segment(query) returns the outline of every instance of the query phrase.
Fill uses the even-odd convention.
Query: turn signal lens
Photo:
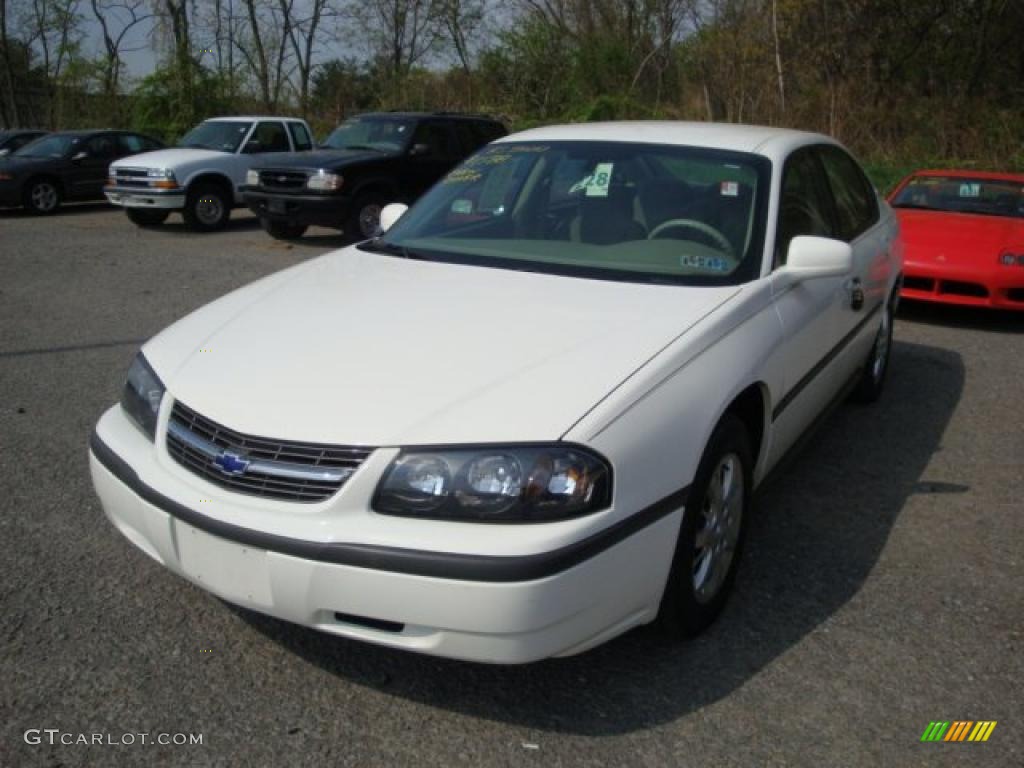
[[[166,179],[164,180],[158,180],[151,182],[151,187],[159,189],[177,189],[178,185],[176,181],[172,179]]]

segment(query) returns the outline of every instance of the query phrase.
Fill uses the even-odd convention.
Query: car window
[[[326,148],[372,150],[383,152],[395,152],[404,150],[409,143],[409,139],[415,124],[411,119],[375,116],[362,116],[348,119],[336,128],[324,141],[322,146]]]
[[[290,122],[288,124],[295,150],[298,151],[310,150],[312,147],[312,141],[304,124],[296,122]]]
[[[86,143],[85,150],[91,158],[107,158],[115,155],[115,140],[113,136],[109,135],[101,135],[90,138]]]
[[[836,232],[832,220],[832,201],[821,166],[816,157],[809,149],[802,149],[792,154],[786,161],[783,172],[776,237],[775,266],[785,264],[790,241],[796,236],[803,235],[826,237],[836,237]]]
[[[853,159],[838,147],[826,146],[818,149],[835,203],[837,226],[837,238],[850,241],[871,227],[878,219],[877,199],[874,190]]]
[[[469,123],[464,121],[457,121],[452,124],[454,130],[462,149],[462,153],[466,155],[470,154],[485,143],[472,129]]]
[[[122,155],[136,154],[146,151],[146,146],[141,136],[134,134],[123,134],[118,136],[118,141],[120,152]]]
[[[280,122],[272,121],[265,121],[259,123],[245,146],[245,152],[288,152],[290,148],[287,135],[283,126]]]
[[[429,149],[424,156],[435,160],[455,160],[461,156],[457,148],[453,146],[454,137],[443,122],[428,121],[418,124],[413,136],[412,146],[419,144],[426,145]]]
[[[194,128],[181,139],[179,146],[189,148],[195,148],[234,153],[243,139],[249,131],[253,123],[244,121],[238,121],[211,120],[202,123]]]
[[[472,129],[477,136],[480,145],[486,144],[506,135],[507,131],[500,124],[491,122],[473,122]]]
[[[27,134],[14,137],[8,146],[12,152],[21,147],[38,138],[41,134]]]
[[[1024,218],[1024,182],[1010,178],[927,174],[910,178],[892,200],[893,207],[940,211],[982,215]]]

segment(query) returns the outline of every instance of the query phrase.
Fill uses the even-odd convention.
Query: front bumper
[[[99,420],[90,451],[91,476],[107,517],[135,545],[169,569],[229,602],[321,631],[403,649],[481,662],[518,663],[578,653],[655,617],[674,548],[685,495],[676,494],[595,534],[545,551],[515,556],[425,551],[383,545],[368,535],[353,536],[361,518],[378,517],[367,509],[335,515],[335,533],[352,537],[348,540],[297,538],[238,524],[237,517],[212,514],[229,501],[251,504],[250,517],[316,518],[301,505],[277,504],[232,494],[180,469],[161,451],[162,427],[154,446],[115,405]],[[358,471],[337,495],[372,493],[381,461],[368,472]],[[506,546],[517,534],[537,540],[538,525],[493,527],[495,540]],[[414,527],[423,522],[388,518],[380,525]]]
[[[1000,309],[1024,310],[1024,267],[994,265],[989,271],[960,267],[956,265],[942,266],[909,262],[905,264],[901,296],[907,299],[963,306],[973,306]]]
[[[246,205],[259,217],[294,225],[319,226],[334,228],[342,228],[350,212],[351,198],[341,194],[297,194],[269,193],[252,186],[242,186],[242,194]]]
[[[104,187],[104,193],[110,203],[127,208],[143,208],[167,210],[179,210],[185,208],[185,190],[157,190],[140,187]]]

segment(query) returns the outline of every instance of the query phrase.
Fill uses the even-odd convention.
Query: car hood
[[[592,407],[681,334],[740,291],[737,287],[684,287],[594,280],[404,259],[349,248],[326,255],[231,294],[167,329],[148,343],[143,350],[173,396],[209,418],[235,430],[259,436],[315,442],[374,446],[558,439]]]
[[[197,148],[184,148],[178,147],[151,151],[129,156],[118,160],[112,163],[110,167],[167,168],[175,168],[197,161],[216,161],[230,155],[229,153]]]
[[[337,169],[350,166],[354,164],[393,157],[393,153],[378,152],[370,150],[358,150],[323,149],[318,150],[266,156],[253,164],[258,169],[296,168],[311,169]]]
[[[1024,219],[1006,217],[901,209],[896,209],[899,218],[904,245],[906,263],[924,265],[936,263],[994,267],[999,254],[1006,248],[1024,248]]]

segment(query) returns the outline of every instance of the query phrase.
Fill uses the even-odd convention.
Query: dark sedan
[[[22,147],[10,155],[0,159],[0,206],[23,206],[32,213],[43,214],[52,213],[65,201],[104,199],[103,190],[110,162],[125,156],[162,148],[162,143],[149,137],[124,131],[93,130],[57,132],[47,135]]]
[[[0,130],[0,157],[5,156],[12,153],[26,144],[37,139],[46,134],[46,131],[35,129],[11,129],[7,130]]]

